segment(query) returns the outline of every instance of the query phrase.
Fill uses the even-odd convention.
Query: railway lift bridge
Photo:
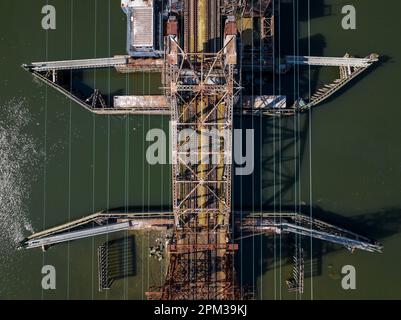
[[[138,213],[116,212],[100,212],[31,235],[21,242],[21,248],[47,248],[65,242],[125,230],[168,230],[171,235],[166,241],[167,270],[164,286],[150,289],[147,294],[149,299],[208,299],[229,300],[253,297],[239,287],[233,260],[239,244],[232,237],[233,229],[238,228],[246,234],[292,234],[328,241],[352,250],[358,249],[373,252],[382,252],[381,244],[368,238],[297,212],[280,213],[274,212],[237,212],[232,207],[232,141],[233,119],[235,114],[275,116],[288,116],[304,112],[326,100],[377,62],[379,55],[372,54],[361,59],[347,55],[340,57],[286,56],[284,64],[279,66],[278,70],[288,70],[295,65],[335,67],[339,69],[338,79],[320,88],[308,99],[300,99],[288,106],[285,97],[273,96],[242,96],[241,67],[248,68],[251,60],[259,67],[272,71],[272,56],[257,56],[251,51],[252,59],[238,51],[241,46],[242,36],[237,27],[239,17],[250,16],[257,17],[261,27],[263,47],[272,52],[274,37],[274,13],[271,0],[250,1],[178,0],[168,2],[168,7],[155,9],[154,0],[121,0],[122,9],[127,15],[127,54],[114,57],[66,61],[35,62],[22,66],[36,77],[93,113],[114,115],[127,114],[163,114],[171,117],[172,145],[172,189],[173,207],[171,212]],[[164,94],[159,96],[115,96],[112,105],[108,105],[98,89],[86,97],[71,91],[60,79],[61,73],[79,69],[112,68],[120,72],[150,71],[162,73]],[[303,255],[295,257],[294,279],[289,285],[292,291],[303,292]],[[225,133],[218,151],[207,148],[209,141],[201,132],[206,128]],[[189,128],[196,136],[197,151],[192,153],[184,147],[186,141],[180,140],[180,132]],[[106,265],[100,264],[101,288],[109,285]],[[162,53],[155,47],[158,39],[157,30],[164,30]],[[99,249],[99,259],[104,262],[105,246]],[[195,155],[199,161],[188,163],[187,159]],[[141,34],[146,28],[151,34]],[[157,18],[163,19],[164,27]]]

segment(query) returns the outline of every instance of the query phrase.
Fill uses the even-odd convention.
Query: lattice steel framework
[[[235,21],[231,21],[226,29],[224,46],[218,53],[188,53],[181,48],[175,35],[169,35],[166,40],[165,92],[172,111],[172,147],[173,205],[175,221],[174,234],[169,246],[169,263],[165,285],[155,292],[147,294],[149,298],[159,298],[168,300],[181,299],[240,299],[240,290],[236,287],[233,260],[233,254],[237,247],[231,243],[230,234],[232,150],[232,137],[234,97],[239,94],[241,87],[235,79],[236,57],[236,32]]]

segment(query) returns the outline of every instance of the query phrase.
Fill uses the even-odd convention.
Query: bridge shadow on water
[[[299,38],[301,24],[305,24],[310,19],[320,18],[332,15],[332,6],[325,4],[325,0],[317,0],[308,8],[308,0],[300,0],[298,1],[288,1],[279,5],[276,4],[276,9],[279,8],[279,17],[276,19],[279,27],[276,27],[275,46],[276,56],[283,57],[287,55],[302,56],[323,56],[326,45],[325,37],[321,34],[314,34],[307,38]],[[287,103],[291,103],[298,98],[308,96],[309,92],[315,92],[320,84],[319,82],[320,68],[307,68],[300,66],[294,66],[289,73],[282,75],[276,75],[274,80],[275,88],[285,93],[288,99]]]
[[[271,270],[289,265],[293,265],[293,256],[298,245],[301,244],[304,251],[305,263],[305,278],[312,276],[321,276],[323,268],[323,256],[329,253],[345,249],[341,246],[318,240],[313,240],[311,247],[309,237],[303,237],[300,242],[299,236],[292,235],[274,236],[257,235],[240,240],[240,248],[235,258],[237,270],[240,275],[240,282],[256,288],[259,276]],[[302,206],[300,212],[308,212],[312,209],[313,217],[346,229],[351,230],[356,233],[374,238],[380,240],[401,232],[401,208],[391,208],[386,210],[358,215],[351,218],[347,218],[341,215],[315,207]],[[290,208],[283,208],[283,211]]]
[[[100,90],[101,95],[107,107],[114,107],[113,97],[121,95],[150,95],[161,94],[161,79],[160,74],[151,72],[131,73],[122,74],[118,72],[113,68],[109,69],[105,68],[96,70],[92,69],[79,70],[64,70],[58,72],[57,84],[79,99],[84,102],[93,94],[95,89]],[[99,102],[96,106],[99,107]],[[86,102],[90,104],[91,102]]]
[[[107,250],[107,264],[108,274],[110,285],[115,281],[128,277],[136,276],[136,254],[135,237],[131,235],[130,236],[117,239],[109,241],[105,243]]]
[[[364,214],[350,218],[314,206],[310,207],[301,204],[299,192],[300,170],[304,161],[309,129],[308,115],[297,115],[293,117],[277,118],[240,116],[235,119],[234,128],[254,129],[254,167],[253,174],[249,176],[233,175],[233,206],[235,211],[295,211],[306,214],[312,211],[315,218],[378,240],[391,236],[401,231],[401,209],[397,208]],[[282,57],[286,55],[323,55],[326,44],[324,36],[320,34],[314,35],[308,39],[298,39],[300,24],[312,19],[332,15],[332,8],[322,0],[313,0],[309,13],[307,0],[281,2],[280,15],[277,20],[280,26],[275,43],[276,57]],[[235,260],[238,273],[241,277],[240,282],[256,287],[259,275],[278,267],[277,262],[282,266],[291,264],[297,240],[309,242],[309,238],[295,239],[294,235],[270,237],[258,235],[240,240],[240,247]],[[316,91],[320,84],[320,68],[305,69],[300,67],[295,67],[285,75],[274,75],[254,69],[250,82],[245,81],[243,94],[287,95],[287,105],[291,105],[293,101]],[[135,237],[130,237],[108,242],[109,253],[113,252],[110,263],[110,271],[113,281],[128,276],[136,275],[135,254]],[[324,254],[342,249],[342,247],[325,242],[314,240],[312,253],[309,245],[304,244],[305,258],[312,257],[314,262],[313,275],[319,275],[322,271],[322,258]],[[63,84],[68,87],[68,83],[73,83],[72,91],[78,96],[87,99],[95,89],[86,83],[84,71],[78,71],[72,74],[68,71],[61,75]],[[104,92],[105,100],[111,102],[113,95],[127,94],[125,90],[112,87],[112,92]],[[367,76],[378,67],[380,62],[359,78]],[[101,82],[106,82],[105,73],[97,72]],[[390,57],[382,57],[381,64],[389,61]],[[135,212],[141,212],[144,208],[136,208]],[[349,90],[357,81],[347,86]],[[123,83],[126,76],[120,76]],[[281,256],[281,262],[274,258]],[[163,211],[159,206],[155,211]],[[297,21],[292,20],[294,16],[298,17]],[[214,38],[209,45],[216,43]],[[167,206],[164,211],[172,210]],[[234,238],[239,237],[236,231]],[[329,101],[338,95],[334,95]]]
[[[297,212],[307,215],[311,212],[315,218],[373,239],[380,240],[401,232],[401,208],[391,208],[347,218],[337,213],[331,212],[315,206],[310,207],[301,202],[300,189],[300,172],[303,162],[309,158],[305,153],[309,130],[308,115],[297,115],[293,117],[278,118],[252,117],[243,116],[235,119],[235,128],[254,129],[254,151],[255,167],[252,175],[248,176],[233,175],[233,206],[236,211]],[[293,258],[297,245],[303,244],[305,263],[305,277],[322,275],[322,259],[325,254],[339,250],[344,250],[341,246],[313,239],[312,251],[309,237],[302,237],[293,235],[273,236],[258,235],[241,238],[240,230],[235,230],[234,237],[240,245],[235,260],[240,283],[256,288],[260,276],[268,271],[282,266],[293,265]],[[300,0],[297,7],[294,1],[287,1],[280,6],[281,16],[277,18],[281,31],[277,35],[275,46],[276,56],[295,55],[310,55],[323,56],[326,45],[325,36],[318,34],[306,39],[298,39],[297,35],[301,24],[311,19],[333,15],[333,9],[322,0],[312,2],[309,14],[307,0]],[[254,69],[251,83],[245,82],[244,92],[248,94],[256,94],[283,95],[287,96],[287,106],[297,99],[312,94],[323,84],[319,79],[321,68],[302,68],[296,65],[288,74],[271,76]],[[382,56],[377,64],[361,75],[358,79],[366,77],[383,64],[392,60],[387,56]],[[347,85],[347,91],[359,81],[354,81]],[[340,94],[342,90],[326,101],[330,102]],[[299,13],[297,21],[291,20]],[[234,144],[234,149],[240,147]],[[313,263],[309,267],[306,263]],[[279,54],[276,48],[280,48]]]

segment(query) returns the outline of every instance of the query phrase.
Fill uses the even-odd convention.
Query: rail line
[[[238,239],[233,239],[232,232],[237,227],[247,235],[264,234],[293,234],[327,241],[344,246],[351,250],[359,249],[374,252],[382,252],[381,244],[360,235],[299,213],[236,213],[232,206],[233,116],[235,112],[252,115],[286,116],[304,111],[323,102],[378,61],[378,55],[373,55],[360,59],[347,55],[341,58],[327,57],[289,56],[278,62],[274,61],[274,14],[271,0],[251,1],[220,0],[180,0],[173,2],[177,9],[166,16],[166,31],[164,39],[164,59],[160,58],[154,48],[137,46],[126,55],[112,58],[45,62],[36,62],[22,66],[31,73],[89,111],[98,114],[165,114],[171,116],[172,184],[172,212],[152,213],[136,213],[100,212],[33,234],[20,243],[22,248],[41,248],[45,250],[56,244],[123,230],[167,230],[165,252],[168,265],[164,285],[151,288],[146,294],[149,299],[175,300],[180,299],[209,299],[228,300],[253,298],[253,293],[238,284],[233,258],[239,246]],[[339,78],[316,91],[309,100],[298,100],[291,106],[287,106],[287,96],[243,96],[242,72],[247,72],[247,68],[259,64],[261,72],[272,72],[272,68],[277,62],[281,73],[289,72],[292,65],[339,67]],[[114,96],[113,105],[107,105],[101,91],[95,87],[88,95],[71,92],[71,88],[60,80],[64,70],[99,68],[114,67],[119,72],[135,72],[139,71],[162,72],[164,96]],[[246,59],[241,55],[242,62],[238,63],[237,47],[241,40],[236,23],[239,15],[251,19],[252,33],[255,23],[259,23],[263,40],[260,48],[248,50]],[[127,32],[130,36],[139,27],[151,30],[153,22],[148,17],[155,16],[153,2],[142,0],[122,0],[122,11],[135,10],[138,20],[133,23],[129,19]],[[99,289],[109,289],[110,285],[105,243],[99,249]],[[303,291],[303,259],[295,259],[294,278],[290,285],[291,290]],[[205,129],[225,134],[217,139],[221,142],[218,149],[211,148],[209,136],[204,135]],[[195,138],[181,136],[184,129],[189,129]],[[148,44],[155,40],[147,36]],[[260,11],[262,4],[267,6]]]

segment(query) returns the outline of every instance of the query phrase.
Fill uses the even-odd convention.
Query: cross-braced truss
[[[351,250],[358,249],[374,252],[382,252],[381,244],[349,231],[297,213],[278,213],[251,215],[240,214],[238,219],[231,217],[231,184],[233,105],[247,99],[240,99],[241,85],[236,79],[245,70],[257,67],[262,71],[274,71],[274,21],[273,0],[223,0],[215,4],[201,0],[189,0],[175,3],[171,9],[174,13],[169,18],[164,46],[164,59],[139,59],[128,56],[118,56],[111,58],[33,63],[22,67],[31,72],[39,79],[50,85],[91,112],[102,114],[168,114],[172,117],[173,189],[173,213],[110,213],[102,212],[34,234],[21,242],[20,246],[26,248],[40,247],[44,250],[56,244],[88,237],[126,230],[173,230],[167,246],[168,269],[165,284],[162,288],[153,288],[147,293],[148,299],[244,299],[253,297],[249,290],[237,285],[233,260],[238,247],[231,238],[231,229],[240,222],[241,231],[247,234],[284,234],[289,233],[323,240],[342,245]],[[87,95],[74,93],[68,81],[63,83],[61,71],[66,70],[70,77],[73,69],[116,67],[117,72],[132,72],[140,70],[155,71],[162,70],[165,95],[157,98],[149,97],[140,99],[136,96],[116,97],[114,105],[107,105],[99,90],[95,89]],[[269,103],[271,96],[262,96],[252,100],[250,110],[238,108],[243,113],[277,116],[292,115],[306,110],[324,101],[379,60],[377,54],[361,59],[352,58],[348,55],[342,58],[299,56],[286,56],[286,62],[280,72],[286,73],[295,65],[340,67],[340,78],[320,89],[308,99],[298,99],[292,107],[281,107],[282,103]],[[260,48],[242,48],[240,59],[241,70],[236,71],[237,57],[237,32],[236,21],[240,17],[260,21]],[[302,254],[297,254],[295,275],[289,284],[292,291],[303,292],[303,263]],[[184,27],[184,42],[179,40],[179,16],[182,12]],[[225,21],[224,37],[219,39],[221,21]],[[222,49],[216,53],[202,52],[208,48],[215,52],[222,42]],[[102,264],[101,272],[107,275],[107,268]],[[179,46],[183,42],[184,50]]]
[[[235,247],[230,242],[232,135],[234,97],[239,94],[241,87],[234,77],[236,62],[236,31],[226,35],[224,47],[218,53],[188,53],[182,49],[173,34],[167,37],[166,53],[165,91],[172,113],[173,205],[175,221],[175,231],[169,247],[169,264],[166,283],[160,292],[160,298],[165,299],[231,299],[238,298],[238,291],[235,286],[232,256]]]

